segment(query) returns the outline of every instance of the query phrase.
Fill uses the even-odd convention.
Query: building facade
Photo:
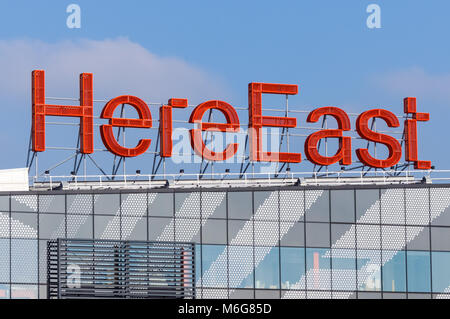
[[[307,186],[204,188],[182,189],[170,188],[133,190],[45,191],[0,193],[0,298],[47,298],[47,275],[48,241],[59,239],[82,239],[193,243],[195,247],[195,298],[339,298],[450,298],[450,185],[417,184],[397,185],[384,186]]]

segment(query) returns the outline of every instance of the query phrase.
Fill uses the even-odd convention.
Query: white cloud
[[[450,73],[436,74],[432,74],[419,67],[413,67],[407,69],[391,72],[375,77],[374,81],[376,85],[393,93],[405,96],[414,96],[441,101],[450,102]]]
[[[46,96],[78,97],[78,75],[83,72],[89,72],[94,74],[94,98],[98,99],[114,97],[123,94],[130,94],[138,96],[146,101],[163,102],[172,97],[187,98],[194,103],[202,102],[214,98],[226,98],[229,93],[221,79],[202,70],[176,57],[163,57],[155,55],[140,45],[125,38],[119,38],[99,41],[90,40],[66,41],[55,43],[48,43],[36,40],[6,40],[0,41],[0,96],[8,98],[19,99],[29,103],[32,69],[44,69],[46,73]]]

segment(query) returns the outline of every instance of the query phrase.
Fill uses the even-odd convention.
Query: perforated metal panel
[[[383,249],[394,250],[402,250],[405,245],[405,227],[403,226],[388,226],[383,225],[381,226],[382,240],[382,247]]]
[[[411,225],[428,225],[430,221],[429,190],[424,188],[422,189],[405,189],[406,214],[406,224]]]
[[[404,189],[389,189],[382,191],[381,200],[381,223],[386,224],[405,224],[405,208]]]
[[[356,255],[356,251],[351,249],[334,249],[331,251],[332,261],[332,289],[340,291],[356,291],[356,266],[355,261]]]
[[[292,222],[299,221],[304,215],[304,191],[279,191],[280,203],[280,220],[285,221],[294,221]]]
[[[67,213],[70,214],[81,214],[83,215],[92,214],[93,210],[93,203],[94,203],[92,195],[78,194],[74,195],[67,195]]]
[[[24,291],[39,291],[40,298],[47,296],[43,291],[47,278],[47,241],[56,238],[92,239],[117,242],[126,241],[190,242],[197,245],[199,265],[197,273],[195,296],[199,298],[252,298],[260,296],[280,296],[284,298],[358,298],[362,296],[382,296],[377,291],[387,292],[381,270],[396,262],[394,258],[400,251],[439,251],[445,253],[449,251],[445,240],[450,221],[450,188],[439,185],[409,186],[397,185],[393,188],[356,189],[354,201],[349,201],[349,208],[354,204],[356,220],[339,220],[336,216],[339,212],[334,190],[261,188],[236,191],[199,189],[164,192],[115,193],[102,191],[85,194],[40,193],[36,195],[9,195],[0,212],[0,256],[0,282],[11,287],[11,297],[35,296]],[[444,267],[443,274],[433,270],[429,280],[433,280],[432,293],[435,298],[450,297],[450,280]],[[281,257],[283,247],[305,249],[293,262]],[[275,280],[280,272],[281,278],[290,273],[297,273],[286,287]],[[206,246],[214,246],[213,253],[200,254]],[[406,277],[413,272],[410,265],[405,265]],[[319,259],[309,254],[310,250],[318,250]],[[437,289],[436,279],[445,289]],[[414,296],[414,291],[408,291],[408,295]],[[279,248],[280,253],[270,253]]]
[[[381,245],[380,236],[381,236],[380,231],[380,225],[357,225],[356,231],[357,237],[357,245],[358,249],[380,249]]]
[[[307,299],[331,299],[331,291],[308,291],[306,292],[307,296]]]

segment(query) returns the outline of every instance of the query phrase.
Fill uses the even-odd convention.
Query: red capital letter
[[[101,118],[105,119],[109,119],[109,124],[100,127],[102,141],[109,151],[116,155],[124,157],[134,157],[142,154],[147,150],[151,143],[151,139],[142,139],[135,148],[126,148],[119,145],[113,133],[113,127],[152,128],[152,120],[150,111],[146,103],[137,97],[128,95],[126,96],[119,96],[109,101],[105,106],[101,114]],[[139,119],[135,119],[113,118],[114,109],[121,104],[128,104],[134,107],[139,115]]]
[[[426,122],[430,119],[429,113],[421,113],[417,112],[416,102],[416,98],[410,97],[404,98],[404,112],[407,114],[412,114],[412,119],[405,120],[404,128],[405,136],[405,160],[407,161],[414,162],[415,169],[421,169],[426,170],[431,168],[431,161],[418,161],[418,149],[417,126],[417,121]]]
[[[329,129],[316,132],[307,137],[305,144],[305,154],[310,161],[315,164],[325,166],[333,164],[339,161],[341,165],[349,165],[352,163],[351,148],[351,137],[343,137],[343,131],[349,131],[351,128],[350,121],[346,112],[336,107],[322,107],[312,111],[308,116],[307,122],[314,123],[318,121],[321,116],[330,115],[336,119],[339,129]],[[334,156],[329,157],[321,156],[317,148],[318,141],[323,138],[339,138],[339,149]]]
[[[252,161],[284,162],[297,163],[301,162],[301,153],[292,153],[264,152],[262,144],[262,129],[264,126],[275,127],[283,127],[292,128],[296,127],[296,118],[264,116],[262,114],[262,93],[277,94],[296,95],[298,92],[298,85],[279,84],[259,83],[249,83],[249,127],[250,149],[250,157]]]
[[[238,148],[238,144],[236,143],[229,144],[223,152],[219,153],[212,151],[206,147],[203,141],[202,132],[207,130],[211,131],[228,132],[238,132],[240,127],[238,115],[233,107],[229,104],[225,102],[216,100],[212,100],[203,103],[197,106],[193,111],[190,117],[190,123],[199,123],[200,127],[199,129],[194,129],[190,130],[191,140],[191,144],[196,154],[210,161],[222,161],[234,156]],[[203,123],[202,118],[205,112],[210,109],[217,109],[224,115],[227,123]]]
[[[80,117],[80,153],[87,154],[93,153],[94,142],[93,141],[93,75],[89,73],[82,73],[80,76],[80,106],[54,105],[45,104],[45,71],[41,70],[34,70],[32,73],[32,148],[34,152],[41,152],[45,151],[45,116],[55,116]]]
[[[364,148],[358,149],[356,151],[359,160],[365,165],[376,168],[385,168],[393,166],[398,163],[401,158],[402,152],[400,143],[394,138],[390,136],[372,131],[368,126],[368,122],[370,119],[375,117],[383,119],[389,127],[399,127],[399,122],[396,116],[392,112],[382,109],[373,109],[363,113],[357,118],[356,125],[356,130],[361,137],[369,141],[384,144],[389,149],[389,157],[383,160],[374,158],[369,154],[368,149]]]
[[[159,126],[160,139],[161,143],[160,148],[160,157],[171,157],[173,144],[172,139],[172,128],[173,130],[172,121],[172,108],[186,108],[188,105],[188,99],[175,99],[173,98],[168,101],[168,105],[164,105],[160,107],[160,111]]]

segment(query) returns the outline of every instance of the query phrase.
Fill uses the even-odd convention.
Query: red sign
[[[80,106],[50,105],[45,103],[45,71],[36,69],[32,74],[32,148],[34,152],[45,152],[45,116],[80,117],[80,153],[89,154],[94,152],[93,121],[93,74],[85,73],[80,75]],[[259,83],[249,83],[249,124],[250,160],[258,162],[278,162],[301,163],[301,153],[267,152],[263,150],[263,127],[272,127],[295,128],[297,124],[297,118],[265,116],[262,113],[262,94],[297,95],[298,85]],[[342,165],[352,165],[352,142],[350,137],[344,136],[344,132],[351,130],[350,120],[346,112],[339,108],[328,106],[313,110],[307,117],[307,122],[312,123],[318,122],[320,118],[326,115],[333,117],[338,123],[338,129],[324,129],[313,133],[307,137],[304,148],[306,156],[313,164],[327,166],[338,162]],[[138,97],[126,95],[117,97],[109,101],[102,110],[100,118],[109,120],[109,124],[101,125],[100,132],[103,143],[110,152],[121,157],[134,157],[142,154],[150,147],[151,139],[141,139],[135,148],[122,147],[113,135],[113,127],[152,128],[152,117],[148,105]],[[221,152],[215,152],[207,148],[203,140],[202,131],[238,132],[240,128],[239,118],[235,108],[223,101],[213,100],[202,103],[195,108],[191,114],[189,122],[198,124],[198,128],[190,130],[191,144],[196,154],[210,161],[224,161],[234,156],[239,148],[239,143],[231,143]],[[400,161],[403,149],[397,139],[371,130],[368,123],[372,118],[379,118],[386,122],[388,127],[399,127],[400,123],[396,115],[386,109],[371,109],[359,115],[356,121],[356,130],[363,139],[385,145],[389,151],[386,159],[374,158],[365,147],[357,149],[356,154],[360,162],[368,167],[381,168],[392,167]],[[417,113],[416,98],[409,97],[404,99],[404,113],[412,115],[404,122],[405,160],[414,163],[415,169],[431,169],[431,162],[418,160],[417,121],[429,121],[429,113]],[[172,108],[185,108],[189,105],[187,99],[170,99],[167,105],[160,106],[160,157],[172,157]],[[332,156],[322,156],[318,150],[318,142],[324,138],[339,138],[339,150]],[[139,119],[113,118],[114,109],[123,104],[128,104],[138,112]],[[216,109],[224,115],[226,123],[201,122],[203,115],[210,109]]]

